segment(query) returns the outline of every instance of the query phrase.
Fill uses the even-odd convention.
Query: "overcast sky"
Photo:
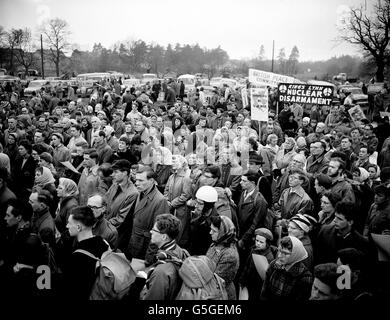
[[[79,44],[82,50],[90,50],[96,41],[108,48],[118,41],[142,39],[148,43],[155,42],[165,46],[169,43],[192,44],[198,43],[201,47],[214,48],[219,45],[234,59],[255,57],[259,53],[260,44],[264,45],[266,58],[272,58],[272,40],[275,40],[275,58],[281,48],[285,48],[287,57],[295,44],[300,51],[300,61],[311,60],[322,60],[345,54],[358,54],[357,48],[344,44],[339,44],[334,40],[338,37],[337,26],[340,17],[348,6],[357,6],[365,2],[365,0],[156,0],[0,0],[0,24],[6,29],[27,27],[35,31],[40,23],[48,18],[60,17],[68,22],[72,33],[70,42]],[[373,0],[367,0],[367,6],[372,5]]]

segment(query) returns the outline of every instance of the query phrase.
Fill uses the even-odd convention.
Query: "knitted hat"
[[[64,141],[64,139],[62,134],[60,133],[55,132],[55,133],[52,134],[52,136],[56,136],[61,142],[62,144]]]
[[[271,231],[269,229],[265,228],[259,228],[255,230],[255,236],[259,235],[262,236],[270,241],[273,241],[273,235]]]
[[[307,233],[310,231],[311,223],[303,214],[297,214],[291,218],[289,222],[293,222],[301,229],[306,233]]]

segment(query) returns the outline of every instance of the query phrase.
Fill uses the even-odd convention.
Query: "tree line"
[[[227,75],[231,74],[244,76],[248,75],[248,67],[287,75],[322,78],[326,80],[339,73],[344,72],[355,77],[365,78],[374,76],[379,83],[390,76],[390,52],[389,48],[390,38],[390,0],[377,1],[373,6],[373,14],[369,15],[363,6],[351,8],[349,14],[342,23],[342,27],[339,31],[339,40],[351,43],[359,47],[363,55],[362,57],[354,57],[347,55],[339,57],[334,57],[325,61],[307,62],[299,62],[299,48],[294,45],[287,59],[285,48],[281,48],[274,61],[265,58],[265,48],[261,44],[258,56],[248,60],[237,60],[229,59],[227,52],[220,47],[210,49],[201,47],[197,44],[170,44],[166,47],[153,43],[147,43],[141,39],[116,43],[112,48],[106,48],[100,43],[95,43],[91,51],[81,51],[76,46],[69,43],[69,26],[66,21],[58,18],[48,20],[38,28],[38,34],[43,35],[44,63],[47,74],[55,74],[59,76],[64,73],[73,74],[89,72],[100,72],[112,70],[130,74],[155,73],[160,77],[199,73],[205,74],[210,78],[216,75]],[[28,28],[6,30],[0,25],[0,67],[5,68],[12,74],[16,74],[21,69],[26,72],[31,68],[40,70],[40,46]]]

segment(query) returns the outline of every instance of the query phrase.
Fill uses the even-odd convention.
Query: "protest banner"
[[[253,69],[249,69],[249,77],[248,77],[251,84],[259,86],[264,86],[277,87],[279,83],[283,82],[284,83],[300,83],[300,81],[292,77],[287,76],[259,70]]]
[[[251,88],[251,118],[252,120],[263,121],[268,121],[268,90],[265,86],[264,88]]]
[[[278,85],[279,97],[279,102],[290,103],[307,104],[311,104],[331,106],[333,95],[333,89],[331,86],[315,85],[300,84],[290,83],[281,83]]]
[[[349,113],[352,119],[355,124],[356,125],[360,125],[362,119],[366,119],[366,117],[363,111],[359,105],[356,105],[348,110]]]

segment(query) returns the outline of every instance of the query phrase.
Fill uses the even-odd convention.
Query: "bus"
[[[92,94],[94,87],[95,83],[105,80],[109,80],[111,75],[112,74],[105,72],[107,73],[91,73],[79,74],[76,78],[79,84],[79,89],[76,91],[83,96],[87,96],[91,94]]]
[[[185,93],[195,90],[195,87],[197,79],[195,75],[185,74],[183,75],[182,75],[177,78],[178,82],[183,81],[183,82],[185,86]]]

